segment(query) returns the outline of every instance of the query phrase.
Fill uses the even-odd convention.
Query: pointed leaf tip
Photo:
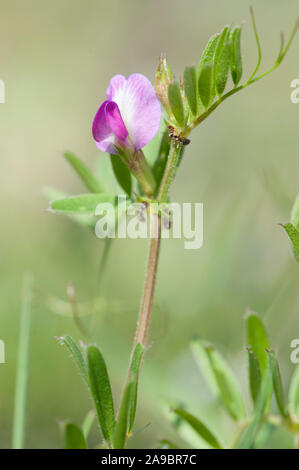
[[[81,348],[79,347],[77,343],[71,336],[67,335],[60,337],[56,337],[56,339],[59,343],[60,344],[66,348],[73,360],[77,366],[83,377],[86,382],[88,381],[87,374],[87,367],[85,357],[83,356]]]
[[[221,34],[217,33],[210,38],[206,46],[202,55],[198,71],[198,89],[200,97],[202,103],[206,109],[213,103],[215,96],[215,85],[213,77],[213,73],[214,59],[215,51]]]
[[[129,197],[131,197],[132,191],[132,177],[130,172],[128,168],[118,155],[112,155],[111,153],[110,157],[112,168],[116,179],[121,187]]]
[[[74,154],[72,152],[66,151],[64,154],[64,158],[68,161],[78,175],[89,191],[93,193],[101,193],[103,190],[98,180],[94,176],[86,165]]]
[[[198,340],[192,342],[192,349],[199,366],[202,372],[212,389],[220,397],[222,402],[226,409],[233,419],[238,420],[245,418],[245,407],[242,395],[235,377],[228,364],[213,346],[205,344],[202,340],[196,339]]]
[[[230,30],[229,26],[225,26],[223,29],[219,38],[215,52],[214,61],[214,77],[216,89],[218,96],[222,95],[225,89],[228,77],[229,70],[231,61],[232,48],[232,44],[230,40]]]
[[[241,80],[243,69],[242,63],[241,44],[241,37],[242,27],[237,26],[231,31],[230,38],[232,43],[231,66],[230,64],[232,78],[234,85],[237,86]]]
[[[267,353],[269,357],[272,373],[273,384],[274,392],[279,411],[283,417],[287,417],[286,407],[285,396],[281,377],[279,365],[278,361],[275,356],[273,350],[266,350]]]
[[[187,423],[210,447],[217,449],[221,449],[222,447],[218,440],[208,428],[201,421],[191,414],[184,410],[179,408],[177,408],[172,411]]]
[[[285,224],[281,224],[287,234],[291,243],[293,253],[297,262],[299,262],[299,233],[297,229],[295,228],[293,224],[289,223]]]
[[[89,193],[76,196],[72,196],[65,198],[55,200],[52,202],[50,207],[52,211],[68,214],[81,215],[95,215],[95,212],[98,205],[102,203],[109,203],[113,205],[117,204],[117,197],[114,195],[101,193],[99,194],[93,194]]]
[[[270,345],[265,328],[259,316],[253,312],[248,312],[246,316],[247,342],[248,345],[257,358],[259,362],[262,376],[262,378],[267,367],[268,360],[267,357],[266,349],[270,349]]]
[[[64,434],[64,439],[65,449],[87,449],[86,441],[84,435],[82,431],[78,426],[73,423],[68,423],[65,425]]]

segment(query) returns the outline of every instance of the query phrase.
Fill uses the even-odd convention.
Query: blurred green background
[[[249,3],[254,5],[263,47],[263,67],[271,66],[278,52],[280,29],[289,33],[299,13],[298,1],[263,0],[253,1],[225,0],[153,0],[149,1],[127,0],[69,0],[48,2],[0,0],[0,78],[6,83],[6,103],[0,105],[1,151],[0,191],[1,203],[0,286],[0,337],[6,343],[6,364],[0,364],[0,448],[10,447],[22,273],[30,269],[37,279],[33,324],[26,447],[51,448],[61,446],[57,421],[68,417],[80,423],[92,404],[70,359],[53,337],[68,332],[78,338],[82,337],[71,319],[58,314],[49,304],[50,297],[66,300],[66,283],[70,280],[74,283],[78,302],[89,301],[97,291],[97,273],[104,242],[65,218],[46,212],[47,203],[42,194],[44,186],[55,186],[72,194],[81,193],[85,190],[61,155],[65,149],[72,150],[95,170],[107,156],[98,152],[91,137],[91,122],[113,74],[143,73],[153,81],[159,53],[165,52],[176,74],[181,74],[185,65],[198,64],[202,50],[209,37],[227,23],[239,23],[245,20],[243,42],[246,78],[255,65],[257,53],[249,18]],[[299,336],[299,271],[291,255],[286,237],[278,223],[288,221],[292,203],[299,189],[298,132],[299,107],[290,102],[290,82],[299,76],[299,41],[297,37],[284,63],[274,74],[226,102],[193,134],[172,193],[176,201],[204,202],[204,247],[197,251],[184,249],[182,240],[165,240],[162,246],[151,336],[152,346],[147,354],[141,378],[137,429],[146,428],[136,434],[130,443],[131,447],[152,447],[158,438],[177,436],[162,410],[168,401],[179,401],[207,422],[217,435],[232,428],[231,423],[210,394],[194,363],[189,347],[190,338],[197,333],[212,341],[231,363],[247,397],[246,355],[244,351],[243,317],[248,306],[262,315],[280,359],[283,377],[287,384],[294,367],[290,361],[290,341]],[[120,240],[114,243],[102,289],[103,307],[94,320],[87,316],[83,321],[87,328],[92,325],[92,340],[99,344],[108,363],[117,401],[126,371],[144,277],[146,241]],[[272,436],[272,446],[289,447],[292,441],[286,433],[278,432]],[[94,425],[91,441],[97,443],[97,430]]]

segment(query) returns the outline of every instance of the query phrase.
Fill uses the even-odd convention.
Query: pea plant
[[[299,449],[299,367],[295,368],[289,384],[288,390],[282,381],[278,359],[272,347],[264,325],[260,317],[255,312],[248,312],[245,317],[246,333],[246,346],[249,394],[252,401],[252,409],[249,414],[246,409],[245,401],[236,378],[230,366],[218,351],[207,341],[197,337],[191,341],[190,348],[196,362],[211,391],[220,402],[230,417],[235,423],[235,432],[228,441],[227,436],[217,436],[206,424],[183,408],[178,406],[170,408],[168,415],[177,431],[178,435],[186,442],[186,435],[191,437],[189,446],[193,447],[195,439],[202,447],[220,449],[225,447],[243,449],[261,447],[266,444],[274,430],[281,427],[287,430],[293,437],[294,447]],[[291,221],[281,225],[288,236],[295,259],[299,263],[299,197],[298,195],[291,211]],[[162,439],[159,443],[160,447],[166,449],[175,449],[180,447],[169,439]],[[270,412],[272,394],[275,398],[277,414]]]
[[[165,56],[160,56],[154,87],[146,77],[140,74],[132,74],[126,79],[122,74],[112,77],[107,90],[107,98],[97,111],[92,126],[92,136],[99,151],[108,153],[116,180],[122,191],[124,204],[118,205],[118,195],[92,173],[83,162],[70,152],[64,155],[86,186],[87,193],[68,197],[62,193],[51,193],[50,211],[62,213],[78,222],[94,229],[97,206],[104,203],[114,204],[116,212],[126,213],[131,203],[142,203],[145,213],[150,213],[151,232],[143,293],[127,374],[119,407],[116,412],[106,363],[98,345],[78,343],[68,334],[57,339],[66,348],[74,360],[90,392],[101,433],[99,437],[99,447],[113,449],[124,449],[133,433],[136,414],[139,376],[146,352],[154,298],[162,226],[172,221],[167,207],[170,203],[170,189],[190,140],[190,134],[226,100],[257,82],[279,67],[286,55],[298,28],[298,21],[287,42],[282,34],[277,58],[271,68],[259,74],[263,54],[252,9],[251,16],[258,55],[257,64],[249,77],[242,83],[243,71],[241,45],[242,27],[225,26],[221,31],[210,38],[202,54],[198,67],[187,65],[180,80],[176,79]],[[204,374],[220,397],[225,408],[238,425],[232,447],[253,447],[258,428],[270,424],[285,426],[298,436],[299,374],[292,381],[289,404],[284,399],[277,360],[271,348],[261,321],[256,315],[250,314],[247,319],[247,337],[250,389],[254,405],[252,416],[246,415],[244,402],[235,380],[227,364],[212,346],[199,339],[193,341],[192,349]],[[87,448],[87,437],[93,417],[89,412],[82,428],[69,421],[64,427],[65,448]],[[183,409],[175,408],[172,413],[198,433],[208,446],[218,448],[225,446],[203,423]],[[143,149],[157,134],[162,125],[163,130],[157,154],[146,159]],[[298,216],[296,211],[294,224],[284,226],[299,253]],[[269,402],[273,388],[281,415],[273,416],[268,413]],[[150,210],[157,202],[159,208],[155,211]],[[172,446],[166,439],[161,445]],[[231,88],[226,90],[228,83],[232,83]]]
[[[259,316],[253,312],[248,312],[245,319],[246,329],[246,346],[249,393],[252,401],[252,405],[250,413],[246,410],[245,401],[237,380],[230,366],[218,351],[208,342],[200,338],[194,339],[190,345],[195,360],[211,391],[221,404],[235,424],[235,432],[227,437],[228,432],[218,437],[204,422],[181,407],[172,407],[170,416],[179,436],[186,442],[186,435],[191,437],[189,446],[194,446],[194,440],[205,448],[236,448],[241,449],[260,448],[267,444],[267,442],[274,430],[281,427],[287,430],[293,437],[295,448],[299,447],[299,371],[297,367],[291,379],[288,392],[282,382],[278,360],[273,350],[265,328]],[[178,448],[178,446],[168,439],[162,439],[158,444],[163,448]],[[275,398],[278,412],[275,414],[270,412],[272,394]]]

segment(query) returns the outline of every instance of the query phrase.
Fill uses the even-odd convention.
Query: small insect
[[[190,144],[190,140],[181,136],[181,135],[176,134],[175,130],[173,126],[168,126],[169,133],[168,134],[171,139],[174,140],[175,143],[178,148],[180,144],[184,146]]]

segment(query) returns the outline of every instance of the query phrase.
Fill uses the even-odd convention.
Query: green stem
[[[141,343],[145,347],[150,325],[155,287],[161,236],[161,218],[157,215],[153,215],[151,219],[153,236],[150,240],[147,265],[144,286],[135,338],[132,350],[131,359],[134,350],[137,343]],[[181,146],[176,146],[172,142],[167,163],[157,196],[157,202],[166,202],[168,194],[177,166],[181,149]]]
[[[154,236],[150,239],[147,265],[145,279],[139,314],[138,322],[136,332],[132,354],[136,346],[139,343],[146,346],[152,311],[156,280],[156,276],[158,263],[161,235],[161,218],[157,215],[152,215],[152,228]]]
[[[250,11],[252,23],[253,28],[256,41],[258,50],[258,61],[255,69],[250,77],[248,81],[250,81],[256,74],[257,73],[261,63],[262,55],[260,42],[256,24],[255,17],[252,5],[250,8]]]
[[[128,167],[130,171],[135,177],[140,185],[142,190],[149,198],[153,197],[156,187],[155,179],[142,151],[141,149],[135,153],[133,157],[122,157],[122,154],[120,154],[124,162]]]
[[[131,355],[129,370],[130,370],[134,349],[138,342],[145,346],[149,329],[152,310],[158,262],[161,232],[161,221],[158,215],[153,219],[158,226],[158,234],[150,240],[149,253],[144,286],[136,333]],[[280,62],[277,61],[273,67],[258,77],[254,77],[260,65],[260,50],[254,18],[253,19],[254,27],[259,49],[259,61],[254,73],[245,84],[235,88],[218,99],[214,104],[195,120],[193,124],[185,129],[181,137],[187,137],[191,130],[207,118],[223,101],[272,72],[280,63],[285,54],[282,54]],[[155,184],[152,173],[146,162],[142,152],[137,152],[134,161],[129,161],[129,168],[139,182],[145,194],[152,199],[155,189]],[[172,142],[171,145],[167,163],[158,192],[157,201],[162,203],[167,201],[167,196],[177,168],[182,147]],[[287,51],[297,29],[297,23],[288,45],[286,49]]]
[[[31,326],[31,315],[33,296],[33,279],[31,274],[24,275],[23,286],[22,303],[20,323],[19,346],[17,362],[15,391],[14,410],[13,422],[12,445],[12,449],[22,449],[24,446],[25,436],[27,389],[29,365],[30,332]]]
[[[172,183],[177,167],[179,159],[182,146],[176,146],[173,142],[171,146],[166,167],[165,170],[158,193],[157,200],[162,203],[166,202],[171,183]]]
[[[155,289],[161,238],[161,217],[157,214],[153,214],[151,217],[151,232],[152,236],[149,243],[149,247],[145,278],[139,313],[137,326],[131,354],[127,377],[123,391],[125,389],[129,379],[129,373],[131,368],[132,360],[135,348],[138,343],[142,344],[145,348],[147,342],[153,306],[153,302]],[[181,146],[178,147],[172,144],[170,150],[167,163],[158,193],[157,202],[165,202],[176,170],[181,150]]]

